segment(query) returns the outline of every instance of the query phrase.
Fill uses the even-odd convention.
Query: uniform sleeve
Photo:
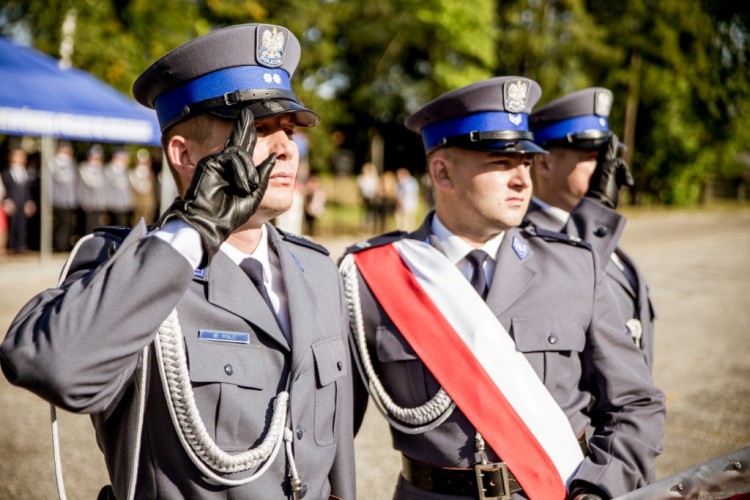
[[[47,290],[33,297],[16,316],[0,348],[0,363],[6,377],[11,383],[28,389],[48,401],[69,411],[94,413],[106,410],[128,384],[136,367],[141,349],[152,341],[155,331],[184,293],[192,279],[192,270],[186,260],[168,244],[157,238],[145,237],[145,226],[138,226],[120,243],[100,234],[82,244],[72,260],[68,277],[62,287]]]
[[[583,384],[596,398],[590,412],[593,434],[588,442],[589,453],[573,478],[596,485],[611,496],[618,496],[647,484],[650,471],[653,467],[655,459],[662,451],[665,425],[665,395],[654,385],[648,368],[639,349],[634,345],[627,330],[602,272],[597,272],[593,319],[588,332],[587,345],[583,353]]]
[[[354,434],[353,430],[354,420],[354,407],[352,383],[352,376],[357,369],[351,363],[348,339],[349,331],[348,310],[341,280],[339,276],[338,282],[341,319],[341,334],[347,352],[347,356],[350,360],[348,368],[349,377],[344,377],[344,395],[342,408],[337,409],[337,418],[340,419],[339,432],[337,439],[337,450],[332,470],[329,477],[331,484],[332,494],[344,499],[356,498],[354,443]]]
[[[617,247],[626,223],[626,218],[619,213],[587,198],[583,198],[574,208],[566,224],[562,230],[565,234],[576,236],[589,243],[596,254],[602,267],[606,265],[612,253]]]

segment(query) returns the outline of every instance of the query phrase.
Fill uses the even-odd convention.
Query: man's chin
[[[265,203],[265,200],[258,209],[243,227],[248,225],[257,226],[269,221],[288,211],[291,207],[291,203]]]

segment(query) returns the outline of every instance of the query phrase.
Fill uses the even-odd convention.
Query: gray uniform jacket
[[[648,366],[652,369],[654,353],[654,326],[655,312],[649,293],[645,278],[634,262],[618,245],[619,240],[626,221],[622,215],[593,201],[584,198],[574,209],[568,221],[563,228],[560,221],[546,212],[532,199],[526,218],[535,226],[545,229],[564,232],[581,238],[591,245],[600,259],[600,263],[605,267],[610,287],[616,297],[619,308],[633,336],[640,336],[640,346]],[[623,269],[610,257],[614,253],[618,257]]]
[[[664,396],[654,385],[641,355],[632,342],[597,263],[596,257],[585,244],[578,244],[555,232],[555,237],[542,237],[529,230],[515,228],[507,231],[500,246],[496,268],[486,301],[567,416],[574,432],[580,436],[592,420],[596,430],[588,442],[590,452],[573,478],[597,485],[614,496],[644,485],[654,460],[662,450],[665,417]],[[391,397],[401,407],[421,406],[438,391],[439,385],[405,340],[370,291],[360,275],[360,292],[368,349],[376,370]],[[475,429],[457,408],[444,424],[423,434],[410,435],[391,428],[395,448],[413,460],[439,467],[471,467],[479,462],[475,447]],[[430,215],[416,232],[399,237],[431,242]],[[425,498],[401,481],[395,499]],[[531,252],[522,260],[513,249],[513,238],[518,238]],[[384,244],[400,236],[386,236],[371,240],[371,245]],[[490,460],[497,461],[503,450],[489,450]],[[363,385],[356,389],[359,406],[362,398]],[[427,498],[460,498],[432,494]],[[357,244],[350,251],[367,251]],[[514,494],[514,499],[526,498],[521,494]]]
[[[143,346],[152,345],[156,329],[176,306],[186,346],[191,382],[199,411],[210,435],[225,452],[240,452],[256,446],[268,431],[273,399],[289,386],[294,458],[309,499],[327,499],[330,494],[347,499],[355,498],[351,372],[347,342],[348,320],[336,266],[316,245],[268,227],[269,243],[279,256],[288,297],[293,345],[290,349],[273,315],[248,277],[221,251],[202,273],[195,272],[174,248],[156,237],[145,237],[146,227],[141,223],[124,239],[102,232],[86,242],[75,258],[63,288],[46,290],[32,299],[15,318],[0,349],[3,372],[11,383],[27,388],[53,404],[71,411],[90,413],[117,498],[125,498],[135,431],[137,390],[134,378]],[[266,473],[247,485],[230,488],[209,483],[183,451],[169,414],[154,355],[151,349],[136,498],[281,499],[289,495],[288,463],[283,447]],[[247,344],[199,340],[199,330],[245,333],[250,337]],[[234,479],[248,476],[255,470],[228,476]]]

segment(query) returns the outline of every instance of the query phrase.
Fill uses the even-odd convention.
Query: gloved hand
[[[169,220],[180,219],[196,229],[200,234],[204,249],[204,255],[201,267],[207,265],[230,234],[242,225],[255,213],[266,191],[270,175],[276,161],[276,153],[272,154],[256,167],[253,162],[252,157],[257,138],[252,111],[245,107],[241,112],[235,124],[231,135],[222,151],[204,158],[199,161],[183,200],[178,197],[160,218],[156,225],[161,228]]]
[[[606,494],[597,487],[584,481],[575,480],[571,485],[571,492],[567,495],[567,500],[604,500],[609,498]]]
[[[635,183],[627,163],[622,159],[617,157],[618,137],[614,134],[601,146],[596,167],[589,181],[589,188],[585,196],[613,209],[617,208],[619,197],[619,191],[622,186],[632,187]]]
[[[582,493],[572,497],[572,499],[570,500],[604,500],[600,496],[595,494],[589,493]]]

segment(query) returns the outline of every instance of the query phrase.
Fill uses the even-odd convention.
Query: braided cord
[[[175,309],[161,325],[154,341],[156,355],[165,395],[174,425],[184,449],[197,467],[205,474],[218,483],[230,486],[246,484],[263,474],[271,464],[282,444],[289,396],[288,391],[279,393],[274,403],[274,409],[268,432],[262,442],[256,448],[237,454],[230,454],[221,450],[208,433],[198,411],[190,382],[181,330]],[[256,467],[265,461],[265,465],[249,478],[237,480],[227,479],[216,474],[241,472]]]
[[[397,405],[387,392],[375,370],[367,347],[364,323],[360,299],[358,273],[353,255],[349,254],[341,262],[340,269],[344,283],[344,292],[347,299],[351,326],[354,334],[355,350],[355,358],[361,375],[369,393],[376,403],[377,407],[392,427],[400,431],[409,434],[420,434],[431,430],[439,426],[448,418],[455,408],[455,404],[442,387],[430,400],[420,406],[407,408]]]

